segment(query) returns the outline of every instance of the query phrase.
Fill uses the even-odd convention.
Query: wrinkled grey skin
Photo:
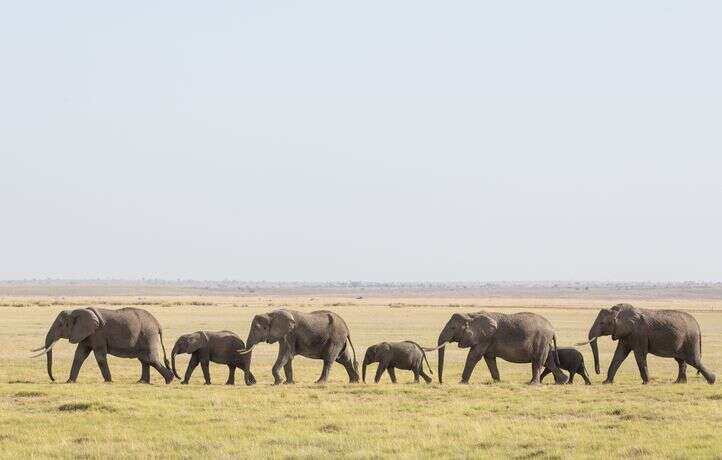
[[[467,384],[477,363],[483,357],[495,382],[501,381],[496,362],[497,357],[513,363],[532,363],[532,378],[529,384],[540,384],[540,374],[550,352],[554,352],[556,345],[556,336],[552,325],[542,316],[532,313],[523,313],[507,314],[481,311],[473,313],[454,313],[439,335],[438,346],[448,342],[456,342],[460,348],[470,348],[462,375],[461,383]],[[556,383],[561,384],[567,382],[567,377],[560,371],[555,362],[551,361],[551,367]],[[438,380],[442,384],[445,346],[438,349]]]
[[[139,383],[150,383],[150,367],[156,369],[163,377],[166,383],[173,381],[173,373],[168,362],[162,340],[162,330],[157,320],[148,312],[139,308],[97,309],[92,307],[73,310],[65,310],[59,313],[47,333],[45,341],[45,349],[51,348],[47,351],[47,371],[50,379],[54,381],[52,370],[52,344],[59,339],[64,338],[77,345],[69,378],[67,383],[75,383],[82,365],[92,350],[97,361],[103,377],[106,382],[112,381],[106,355],[128,358],[136,358],[141,362],[142,372]],[[158,350],[159,344],[163,351],[162,360]]]
[[[591,385],[591,381],[585,366],[583,356],[580,351],[572,347],[557,347],[557,353],[559,361],[558,368],[569,371],[570,373],[568,384],[573,384],[573,381],[575,374],[581,375],[586,385]],[[550,353],[545,364],[545,368],[540,377],[542,382],[545,377],[552,372],[549,366],[551,365],[550,361],[553,360],[552,352]]]
[[[414,342],[410,341],[404,341],[402,342],[382,342],[368,347],[365,354],[362,366],[362,379],[365,384],[366,370],[368,365],[372,363],[379,363],[374,380],[375,384],[379,382],[384,372],[387,371],[393,384],[397,382],[395,372],[395,368],[412,371],[414,375],[414,382],[418,384],[420,375],[428,385],[433,379],[425,373],[423,367],[424,360],[431,374],[433,374],[427,360],[425,351],[430,351],[435,349],[426,349]]]
[[[323,310],[307,313],[282,309],[255,316],[252,322],[243,354],[248,353],[260,342],[279,343],[278,357],[272,368],[274,384],[294,384],[292,364],[293,356],[300,355],[308,358],[324,360],[322,372],[316,383],[327,383],[330,368],[334,361],[343,365],[347,372],[351,383],[359,382],[358,365],[347,325],[340,316],[332,312]],[[279,371],[283,367],[286,378],[285,382],[281,379]]]
[[[701,363],[701,332],[698,323],[694,317],[685,312],[674,310],[662,310],[640,309],[628,304],[619,304],[610,308],[601,310],[589,331],[588,336],[594,357],[596,374],[600,373],[597,337],[611,335],[618,343],[604,383],[611,384],[619,367],[629,354],[633,351],[643,383],[648,384],[649,378],[646,358],[648,353],[662,357],[675,358],[679,367],[676,383],[686,383],[686,367],[688,363],[698,370],[711,385],[715,382],[716,376]]]
[[[239,336],[232,332],[225,331],[200,331],[180,336],[177,340],[172,350],[171,355],[172,370],[176,377],[180,379],[176,369],[175,356],[183,353],[192,354],[182,383],[187,384],[195,369],[200,363],[206,384],[210,386],[209,362],[227,365],[229,372],[226,385],[235,385],[235,372],[237,367],[242,369],[244,373],[244,380],[246,385],[252,385],[257,382],[250,370],[251,355],[238,355],[237,350],[245,348],[245,344]]]

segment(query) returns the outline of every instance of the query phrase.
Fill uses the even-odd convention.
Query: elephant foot
[[[211,382],[207,381],[203,384],[206,385],[211,385]]]
[[[528,384],[528,385],[533,386],[540,386],[541,384],[541,382],[533,380],[531,380]]]
[[[647,380],[643,380],[642,383],[644,385],[648,385],[649,383],[649,381]]]
[[[606,384],[613,384],[613,380],[606,379],[601,383]]]
[[[681,379],[679,378],[673,383],[678,384],[686,384],[687,382],[686,377],[685,379]]]
[[[225,384],[225,385],[229,385],[231,386],[235,385],[235,382],[229,381],[228,380]]]
[[[318,385],[323,385],[327,384],[327,381],[325,380],[319,379],[314,383]]]
[[[287,380],[282,383],[285,385],[294,385],[295,383],[295,381],[291,380]]]
[[[76,383],[76,380],[72,379],[68,379],[65,383],[69,384],[73,384]]]
[[[188,380],[185,380],[181,381],[181,384],[184,385],[188,385],[189,383],[189,381]]]
[[[469,383],[469,381],[468,380],[464,380],[462,379],[459,383],[464,385],[468,385]]]

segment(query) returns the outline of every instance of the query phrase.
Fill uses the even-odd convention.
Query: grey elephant
[[[566,370],[570,372],[568,383],[573,385],[574,376],[577,374],[581,375],[586,385],[591,385],[591,381],[588,373],[586,369],[583,356],[580,351],[572,347],[557,347],[557,354],[559,361],[558,367],[563,370]],[[550,368],[553,357],[551,352],[547,358],[547,362],[545,368],[540,377],[541,382],[548,374],[552,373]]]
[[[597,337],[610,335],[618,343],[604,383],[611,384],[619,367],[629,354],[633,351],[643,383],[649,383],[649,377],[646,358],[648,353],[661,357],[674,358],[678,364],[678,376],[675,383],[686,383],[686,368],[688,364],[697,369],[710,385],[715,382],[716,376],[701,363],[701,333],[699,325],[695,318],[686,312],[674,310],[657,310],[636,308],[629,304],[619,304],[609,308],[600,310],[588,334],[588,341],[578,345],[590,343],[595,363],[595,373],[600,374],[599,357]]]
[[[247,348],[238,353],[243,354],[250,353],[259,342],[274,343],[279,342],[278,356],[272,368],[272,374],[276,385],[281,383],[294,384],[292,364],[294,356],[299,355],[309,358],[323,360],[323,368],[320,376],[316,383],[327,383],[330,368],[334,361],[344,365],[351,383],[359,382],[358,364],[348,328],[344,320],[338,315],[330,311],[320,310],[307,313],[291,310],[281,309],[264,314],[256,315],[252,321],[246,344]],[[279,372],[282,367],[286,376],[285,383],[281,378]]]
[[[433,379],[425,373],[423,367],[424,360],[431,374],[433,373],[426,357],[426,351],[435,351],[439,347],[431,348],[425,348],[412,341],[403,341],[401,342],[382,342],[371,346],[367,348],[362,365],[362,379],[365,384],[366,370],[368,365],[374,363],[379,363],[374,380],[377,384],[386,370],[393,384],[397,382],[395,368],[412,371],[414,375],[414,382],[418,384],[420,375],[428,385]]]
[[[540,384],[540,376],[543,366],[548,362],[557,384],[564,384],[567,380],[566,375],[558,369],[558,359],[547,361],[548,354],[556,352],[556,334],[550,322],[540,315],[525,312],[509,314],[480,311],[473,313],[454,313],[438,336],[438,375],[439,383],[443,383],[443,373],[445,344],[456,342],[460,348],[470,348],[462,375],[461,383],[467,384],[477,363],[483,357],[495,382],[501,381],[496,362],[497,357],[513,363],[532,363],[532,376],[530,384]]]
[[[232,332],[225,331],[199,331],[183,335],[178,338],[171,352],[171,361],[173,373],[180,379],[176,369],[175,356],[183,353],[192,354],[181,384],[187,384],[195,369],[200,363],[204,376],[205,384],[210,385],[211,383],[209,368],[209,362],[228,365],[229,372],[226,385],[234,385],[236,368],[241,368],[244,373],[244,380],[246,385],[252,385],[257,382],[250,369],[250,355],[238,355],[237,350],[245,348],[245,344],[239,336]]]
[[[46,334],[45,345],[32,351],[38,353],[32,357],[47,355],[47,371],[51,381],[55,380],[52,373],[52,349],[59,340],[64,338],[77,345],[68,382],[73,384],[77,379],[81,366],[92,350],[105,382],[112,382],[107,360],[107,354],[125,358],[137,358],[141,363],[142,371],[139,383],[150,383],[150,367],[156,369],[163,377],[166,383],[170,383],[174,376],[169,364],[162,339],[162,330],[157,320],[148,312],[139,308],[99,309],[91,307],[60,312]],[[159,344],[163,351],[162,362],[158,349]]]

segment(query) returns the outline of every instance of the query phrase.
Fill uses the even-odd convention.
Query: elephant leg
[[[392,383],[396,384],[397,382],[397,380],[394,367],[388,367],[387,371],[389,375],[392,382]]]
[[[143,361],[139,360],[141,364],[141,376],[137,383],[150,383],[150,365]]]
[[[487,356],[489,355],[484,355],[484,358],[491,375],[493,381],[496,383],[500,382],[500,376],[497,365],[495,357]]]
[[[324,357],[323,362],[323,366],[321,374],[319,378],[315,383],[318,384],[324,384],[327,382],[331,367],[333,363],[338,357],[341,351],[342,351],[343,345],[339,346],[331,345],[328,350],[326,357]]]
[[[353,364],[353,357],[346,347],[339,355],[336,360],[339,364],[343,365],[347,372],[349,379],[349,383],[359,383],[360,379],[358,371]]]
[[[635,359],[637,363],[643,384],[649,384],[649,378],[647,365],[646,354],[644,351],[638,349],[634,349],[634,353]]]
[[[419,372],[419,373],[426,383],[429,384],[432,382],[432,378],[428,375],[425,373],[423,368],[421,368]]]
[[[551,373],[551,369],[550,371],[548,367],[545,367],[540,376],[540,382],[543,382],[544,378]]]
[[[687,383],[686,370],[687,365],[685,361],[683,359],[675,358],[678,364],[678,376],[675,382],[673,383]]]
[[[379,383],[380,380],[384,372],[386,371],[387,367],[387,363],[382,361],[383,362],[379,362],[375,376],[374,381],[375,383]]]
[[[716,380],[716,375],[704,366],[701,361],[700,357],[694,357],[691,359],[687,359],[686,362],[699,371],[703,376],[709,384],[714,384]]]
[[[603,384],[612,384],[615,376],[618,369],[632,350],[623,344],[624,343],[619,342],[616,349],[608,370],[607,377]]]
[[[92,349],[86,345],[78,344],[75,353],[73,361],[69,378],[66,383],[75,383],[77,379],[80,369],[82,365],[85,360],[89,355]]]
[[[582,377],[586,385],[591,385],[591,381],[585,367],[582,367],[581,372],[578,373],[582,376]]]
[[[232,364],[228,364],[229,373],[226,385],[235,385],[235,376],[236,366]]]
[[[99,367],[105,382],[109,383],[112,382],[111,374],[108,366],[107,357],[107,349],[103,348],[97,348],[92,351],[94,351],[94,355]]]
[[[567,383],[569,384],[573,384],[574,376],[576,375],[575,371],[570,371],[569,379],[568,379]]]
[[[284,365],[284,372],[286,380],[285,380],[284,384],[294,384],[293,372],[292,363],[293,362],[289,361]]]
[[[475,346],[468,353],[464,369],[462,374],[462,378],[460,383],[464,384],[468,384],[472,373],[476,365],[481,358],[485,350],[485,347]]]
[[[240,367],[243,370],[244,374],[244,381],[247,386],[253,385],[256,384],[256,380],[254,375],[253,374],[250,369],[250,367],[247,363]]]
[[[197,354],[193,353],[190,358],[188,366],[183,379],[182,384],[188,384],[193,372],[199,363],[199,360]]]
[[[205,385],[210,385],[211,381],[209,369],[209,360],[207,359],[201,359],[200,362],[203,374],[204,375]]]
[[[412,371],[414,375],[414,383],[419,383],[419,379],[420,375],[419,370],[418,368],[414,368]]]
[[[289,349],[286,346],[282,345],[279,348],[279,353],[275,362],[272,368],[272,374],[274,378],[274,385],[280,385],[283,381],[280,375],[280,369],[284,367],[286,364],[292,360],[291,353]]]
[[[532,361],[532,378],[529,383],[529,385],[541,385],[540,376],[542,369],[542,365],[537,361]]]

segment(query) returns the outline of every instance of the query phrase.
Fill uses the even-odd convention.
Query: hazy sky
[[[196,2],[5,2],[0,8],[0,279],[47,277],[178,278],[269,280],[722,280],[722,2],[654,2],[424,2],[416,1]]]

